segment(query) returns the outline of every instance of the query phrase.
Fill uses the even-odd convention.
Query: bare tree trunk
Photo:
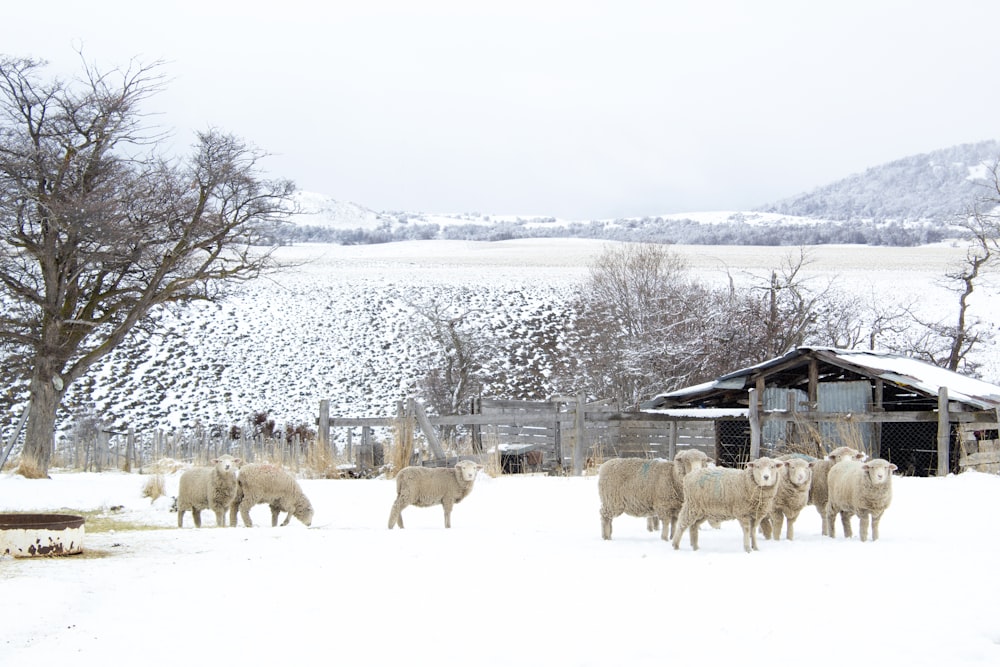
[[[48,478],[48,470],[54,445],[54,434],[56,413],[61,399],[61,391],[57,389],[53,382],[55,375],[48,370],[48,364],[40,361],[33,375],[30,386],[30,404],[25,433],[25,439],[20,463],[17,473],[29,478]]]

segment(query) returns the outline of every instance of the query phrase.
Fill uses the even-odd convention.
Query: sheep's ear
[[[815,461],[810,461],[806,464],[809,468],[813,468],[815,465]]]
[[[894,471],[898,469],[896,465],[890,463],[889,465],[889,469],[890,471]]]
[[[863,452],[857,452],[853,457],[854,459],[859,461],[863,460],[865,456]]]
[[[778,468],[784,467],[786,464],[786,462],[782,461],[779,461],[775,462],[775,467]]]

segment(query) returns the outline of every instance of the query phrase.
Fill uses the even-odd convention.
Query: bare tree
[[[965,258],[945,273],[943,283],[957,298],[957,309],[952,319],[927,320],[911,309],[911,319],[921,326],[918,333],[909,343],[915,355],[939,366],[954,371],[963,370],[974,373],[977,367],[968,357],[976,345],[991,340],[992,335],[973,312],[972,296],[984,281],[987,274],[995,269],[1000,258],[1000,158],[988,170],[988,175],[983,184],[985,193],[975,201],[971,209],[954,223],[964,229],[967,242]]]
[[[164,138],[144,126],[140,106],[162,86],[158,63],[104,72],[84,63],[81,78],[69,82],[43,77],[44,61],[0,56],[0,338],[6,352],[23,354],[30,403],[20,470],[26,476],[46,476],[52,451],[57,409],[68,386],[139,327],[162,305],[218,298],[228,281],[254,278],[270,265],[270,253],[264,247],[269,226],[279,223],[291,210],[292,182],[263,180],[257,167],[264,154],[236,137],[214,130],[199,133],[190,159],[167,159],[156,154]]]
[[[410,304],[418,318],[415,323],[415,333],[423,342],[425,354],[422,364],[423,376],[417,384],[437,415],[456,415],[466,411],[471,398],[479,393],[484,381],[484,370],[493,357],[493,345],[487,330],[472,321],[478,311],[438,297],[431,297],[419,304]]]

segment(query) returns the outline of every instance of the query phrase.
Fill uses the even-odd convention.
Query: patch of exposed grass
[[[85,520],[85,533],[101,533],[125,531],[158,530],[165,528],[159,525],[152,525],[135,521],[107,509],[102,509],[82,511],[71,509],[60,509],[56,513],[83,516]]]

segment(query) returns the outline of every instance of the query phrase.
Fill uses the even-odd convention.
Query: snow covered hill
[[[162,317],[160,334],[128,341],[71,388],[61,418],[62,430],[90,415],[115,428],[240,425],[252,414],[265,411],[280,424],[315,423],[320,399],[330,399],[334,416],[393,415],[397,401],[413,394],[420,352],[407,332],[413,317],[412,305],[433,294],[451,299],[489,315],[483,320],[498,340],[511,341],[505,350],[504,368],[536,379],[538,396],[575,389],[552,386],[548,378],[553,360],[551,353],[532,344],[529,332],[543,328],[558,332],[571,322],[563,304],[587,276],[589,263],[608,245],[602,241],[581,239],[526,239],[493,243],[454,241],[420,241],[362,246],[304,245],[281,248],[279,255],[287,270],[242,286],[237,294],[218,304],[203,304]],[[864,292],[882,284],[879,299],[901,303],[917,296],[926,312],[948,312],[955,298],[936,282],[949,264],[962,256],[963,248],[940,244],[913,248],[877,248],[861,246],[822,246],[811,249],[813,260],[806,271],[817,278],[835,277],[843,288]],[[700,279],[722,285],[727,279],[748,280],[779,266],[793,249],[776,247],[676,246]],[[994,318],[997,291],[984,288],[978,296],[977,315]],[[987,380],[1000,380],[994,347],[982,347]],[[497,377],[492,396],[512,396],[509,377]]]

